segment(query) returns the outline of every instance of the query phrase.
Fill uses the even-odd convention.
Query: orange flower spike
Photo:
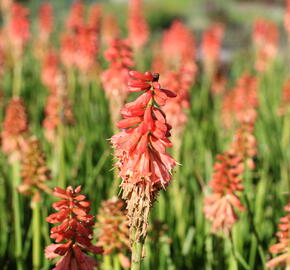
[[[201,49],[202,47],[202,59],[205,71],[208,75],[210,77],[212,77],[215,73],[219,59],[221,51],[221,44],[224,33],[224,25],[217,23],[216,23],[204,32],[202,40]]]
[[[210,183],[213,193],[207,196],[204,200],[204,211],[206,218],[212,222],[212,232],[214,233],[220,230],[229,235],[233,225],[238,221],[237,211],[244,211],[245,209],[241,203],[237,192],[243,191],[243,188],[240,177],[243,171],[243,165],[241,161],[241,157],[239,155],[235,155],[225,151],[222,155],[217,155],[217,161],[214,166],[214,172]]]
[[[256,70],[261,72],[266,70],[271,61],[276,57],[277,53],[279,37],[279,33],[278,28],[275,24],[269,21],[262,19],[258,19],[254,22],[253,31],[253,41],[255,46],[256,52],[256,62],[255,64]]]
[[[52,5],[48,2],[44,3],[42,3],[39,10],[39,17],[38,15],[39,21],[39,29],[40,39],[47,42],[53,30],[54,17],[53,16],[53,10]]]
[[[125,105],[121,112],[124,119],[118,122],[118,126],[123,130],[112,137],[111,141],[115,150],[115,156],[119,159],[115,166],[120,170],[119,175],[122,179],[121,187],[123,190],[123,197],[127,202],[128,215],[131,229],[136,227],[137,233],[137,242],[140,236],[145,237],[147,232],[147,222],[150,209],[160,189],[165,188],[171,180],[171,172],[177,162],[170,156],[166,152],[166,148],[172,146],[169,139],[171,126],[167,124],[165,116],[159,106],[163,106],[169,98],[175,97],[174,93],[168,90],[163,89],[159,83],[159,74],[154,74],[147,72],[144,74],[134,71],[129,72],[130,78],[127,89],[131,92],[144,92],[136,100]]]
[[[92,228],[95,224],[94,217],[89,214],[90,208],[90,201],[85,201],[86,196],[79,194],[81,191],[81,185],[74,189],[70,185],[66,190],[56,187],[54,190],[54,196],[61,199],[60,201],[53,203],[53,208],[59,212],[57,212],[47,217],[46,221],[53,224],[62,223],[52,228],[50,237],[58,244],[51,244],[45,248],[45,255],[47,259],[52,259],[61,256],[63,257],[56,263],[54,270],[63,270],[80,269],[93,270],[98,264],[94,258],[88,256],[85,252],[90,252],[95,254],[99,254],[103,253],[103,249],[99,246],[95,246],[91,243],[93,231]]]
[[[25,137],[28,133],[28,123],[26,109],[23,102],[21,98],[12,98],[7,106],[3,126],[3,130],[1,134],[2,142],[2,151],[9,155],[9,160],[12,161],[20,158],[20,152],[24,144]]]
[[[149,28],[147,23],[142,13],[143,9],[142,4],[142,0],[130,0],[129,2],[128,27],[128,31],[129,39],[131,43],[134,50],[138,50],[142,48],[145,45],[149,38]]]
[[[276,234],[279,240],[279,243],[275,244],[270,247],[269,251],[274,254],[277,254],[277,256],[268,262],[267,265],[269,268],[273,268],[279,265],[285,266],[290,264],[290,203],[288,203],[284,208],[287,213],[288,214],[284,217],[280,219],[280,223],[278,226],[280,230],[281,231]]]
[[[19,3],[13,3],[11,9],[11,17],[8,25],[7,26],[7,30],[9,41],[14,50],[13,52],[16,58],[16,59],[22,55],[24,50],[24,48],[28,41],[30,37],[30,29],[29,31],[30,24],[28,19],[29,11],[28,9],[24,7]]]

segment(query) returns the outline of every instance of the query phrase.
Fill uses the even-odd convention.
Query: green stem
[[[133,229],[132,232],[133,245],[132,248],[131,265],[131,270],[141,270],[142,260],[142,253],[145,240],[144,236],[140,238],[138,242],[136,239],[136,230]]]
[[[62,188],[65,188],[66,183],[65,166],[65,162],[64,143],[64,127],[63,123],[60,123],[58,133],[58,151],[57,149],[58,156],[56,157],[58,160],[58,186]]]
[[[67,70],[68,82],[68,86],[71,99],[74,104],[75,98],[76,81],[76,78],[74,68],[70,68],[68,69]]]
[[[15,61],[13,69],[13,96],[15,97],[19,97],[21,92],[22,82],[22,61],[21,59],[17,59],[19,60]]]
[[[12,189],[13,210],[14,212],[14,223],[15,243],[15,254],[17,265],[17,270],[23,270],[22,255],[22,235],[21,231],[22,227],[21,224],[20,207],[19,194],[17,188],[20,182],[20,174],[19,172],[20,170],[18,161],[15,161],[12,165],[12,184],[13,182]]]
[[[40,269],[41,259],[41,234],[40,230],[41,226],[40,221],[40,207],[39,202],[33,202],[33,207],[32,205],[33,211],[33,220],[32,218],[33,226],[33,268],[34,270],[38,270]]]

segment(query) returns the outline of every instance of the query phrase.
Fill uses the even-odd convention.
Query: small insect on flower
[[[60,223],[61,224],[52,228],[50,237],[55,240],[56,244],[51,244],[45,248],[45,255],[47,259],[51,259],[62,256],[56,264],[55,270],[93,270],[99,263],[93,258],[88,256],[85,252],[90,252],[96,254],[104,253],[102,248],[91,244],[93,232],[92,228],[95,224],[94,217],[89,214],[90,208],[90,202],[85,200],[87,196],[80,194],[82,187],[80,186],[74,189],[73,187],[69,186],[66,190],[56,187],[54,190],[54,196],[61,199],[60,201],[53,203],[53,208],[59,212],[52,214],[46,218],[47,222],[54,224]]]

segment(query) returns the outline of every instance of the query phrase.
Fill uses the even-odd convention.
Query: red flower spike
[[[29,12],[30,11],[19,3],[13,3],[11,9],[11,17],[8,25],[7,26],[7,30],[9,41],[13,49],[13,55],[14,55],[16,59],[22,55],[26,44],[30,37],[29,22],[28,18]]]
[[[261,72],[265,71],[276,56],[278,51],[277,50],[279,37],[279,33],[277,25],[269,21],[262,19],[258,19],[254,22],[253,29],[253,42],[255,47],[256,53],[256,62],[255,64],[256,70]]]
[[[128,213],[131,228],[135,227],[137,230],[137,239],[141,236],[145,236],[147,231],[147,221],[149,210],[156,197],[159,190],[166,187],[171,180],[171,172],[176,164],[175,160],[165,152],[165,147],[172,147],[169,139],[170,133],[169,131],[171,127],[167,124],[165,115],[157,105],[160,98],[160,93],[163,93],[162,102],[165,103],[173,94],[166,95],[158,82],[159,74],[148,72],[144,74],[134,71],[129,71],[130,79],[128,85],[134,85],[136,92],[145,91],[136,101],[126,104],[121,111],[124,118],[117,124],[124,129],[110,139],[115,149],[115,156],[119,159],[115,166],[120,170],[119,175],[122,179],[123,198],[128,202]],[[167,89],[165,93],[170,93]]]
[[[70,13],[66,21],[66,28],[72,32],[77,32],[79,28],[83,26],[84,24],[84,4],[80,1],[76,1],[71,7]]]
[[[248,123],[255,124],[257,114],[256,109],[259,105],[258,100],[258,82],[257,78],[246,72],[242,74],[238,80],[234,89],[225,94],[222,107],[222,117],[223,123],[226,128],[230,128],[237,124]]]
[[[81,190],[81,186],[74,189],[70,186],[65,190],[58,187],[54,189],[54,195],[59,198],[64,199],[52,205],[59,212],[52,214],[45,219],[51,224],[60,223],[61,224],[52,228],[50,237],[60,244],[52,244],[46,247],[45,252],[46,258],[51,259],[55,258],[59,256],[63,256],[56,264],[55,270],[71,270],[69,269],[93,270],[98,265],[96,260],[86,255],[84,252],[91,252],[97,254],[103,253],[103,249],[101,247],[95,246],[91,243],[93,233],[92,228],[95,223],[93,216],[87,213],[90,211],[89,202],[85,203],[85,196],[80,194]],[[64,243],[59,243],[64,241]]]
[[[9,156],[9,162],[10,162],[20,159],[20,154],[25,144],[25,139],[29,132],[27,114],[26,109],[24,105],[23,100],[19,98],[12,98],[9,103],[6,109],[4,121],[3,126],[3,130],[1,134],[2,143],[1,147],[3,152]]]
[[[201,46],[202,48],[202,58],[205,71],[210,78],[214,75],[217,68],[220,55],[221,48],[221,44],[224,33],[224,25],[217,23],[216,23],[204,32]]]
[[[128,21],[128,25],[129,39],[134,49],[137,50],[141,49],[145,44],[147,41],[149,37],[149,28],[147,23],[142,13],[143,9],[142,4],[142,0],[130,0],[129,2]]]
[[[217,155],[217,161],[214,166],[214,172],[210,183],[213,193],[204,199],[204,211],[206,218],[212,222],[212,232],[216,232],[220,230],[227,234],[231,231],[232,227],[238,220],[237,210],[242,211],[246,210],[241,203],[237,193],[244,190],[239,177],[243,171],[243,166],[241,157],[225,151],[222,155]]]
[[[274,254],[277,254],[277,256],[268,262],[267,265],[269,268],[273,268],[279,265],[284,266],[288,265],[290,262],[290,247],[289,249],[290,243],[290,203],[288,203],[284,208],[287,213],[286,217],[281,218],[280,221],[279,228],[281,232],[277,232],[277,236],[279,239],[279,243],[275,244],[270,247],[269,251]]]
[[[132,51],[128,41],[124,40],[114,39],[111,43],[109,48],[105,52],[105,59],[111,63],[108,69],[102,72],[101,77],[101,81],[103,86],[105,90],[106,95],[109,100],[110,104],[110,110],[112,122],[117,122],[120,118],[119,116],[120,110],[124,104],[126,97],[127,99],[128,91],[127,86],[129,78],[128,72],[130,68],[132,68],[134,64]]]
[[[40,39],[44,41],[48,41],[48,39],[52,32],[53,28],[53,12],[52,5],[48,2],[41,4],[39,11],[39,25]]]

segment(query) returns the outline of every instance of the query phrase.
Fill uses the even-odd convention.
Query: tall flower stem
[[[145,240],[145,238],[141,236],[139,241],[136,240],[136,231],[134,228],[132,231],[132,236],[133,242],[131,260],[131,270],[141,270],[142,268],[142,253]]]
[[[15,254],[17,265],[17,270],[23,270],[22,255],[22,249],[23,245],[22,240],[22,235],[21,231],[22,227],[21,224],[20,207],[19,194],[17,190],[17,188],[20,182],[20,174],[19,172],[20,170],[18,161],[14,161],[12,165],[12,199],[13,203],[14,219],[14,224],[15,244]]]
[[[20,96],[21,89],[22,85],[22,60],[20,57],[19,59],[15,61],[13,69],[13,96],[16,97]]]
[[[76,101],[75,100],[75,95],[76,83],[76,79],[75,70],[73,68],[69,68],[68,70],[67,68],[68,84],[69,92],[72,102]]]
[[[56,150],[58,165],[58,183],[59,187],[64,188],[66,184],[65,165],[65,160],[64,141],[64,127],[63,123],[60,123],[58,133],[58,149]]]
[[[41,255],[40,257],[41,251],[41,234],[40,227],[41,229],[40,218],[40,207],[39,202],[33,202],[32,211],[33,209],[33,216],[32,220],[33,226],[33,267],[34,270],[38,270],[40,269],[41,259]]]

